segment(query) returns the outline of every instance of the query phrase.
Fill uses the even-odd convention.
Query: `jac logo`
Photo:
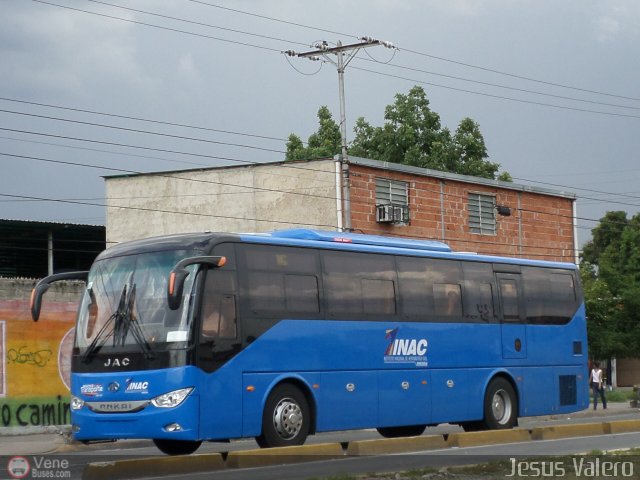
[[[130,364],[130,359],[127,357],[125,357],[120,359],[118,358],[107,358],[106,362],[104,364],[105,367],[113,367],[111,368],[127,366]]]

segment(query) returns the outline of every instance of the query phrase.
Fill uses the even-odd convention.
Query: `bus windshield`
[[[184,251],[163,251],[107,258],[95,262],[88,276],[87,286],[79,309],[75,345],[84,355],[86,360],[96,352],[116,348],[120,351],[141,351],[150,358],[156,350],[186,348],[191,335],[191,297],[193,288],[195,265],[188,268],[191,273],[185,282],[184,297],[180,309],[172,310],[167,305],[167,284],[169,273],[178,261],[189,254]]]

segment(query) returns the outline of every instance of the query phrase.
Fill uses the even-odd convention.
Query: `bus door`
[[[524,317],[522,298],[521,277],[519,273],[501,273],[495,273],[498,291],[499,311],[499,316],[501,324],[502,348],[502,356],[506,359],[527,358],[527,339],[526,324]]]

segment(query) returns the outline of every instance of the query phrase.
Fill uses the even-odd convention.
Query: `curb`
[[[341,458],[345,455],[341,444],[337,443],[308,445],[262,449],[258,449],[228,452],[225,463],[227,468],[246,468],[307,462],[311,461]]]
[[[378,439],[349,442],[345,455],[352,456],[390,454],[411,452],[447,448],[447,443],[443,435],[428,435],[430,436],[409,437],[386,439]]]
[[[224,455],[217,453],[209,454],[165,457],[157,457],[106,462],[99,462],[89,463],[84,469],[82,478],[93,480],[111,480],[152,476],[163,476],[169,474],[179,474],[198,473],[225,469]]]
[[[640,431],[640,420],[622,420],[613,422],[539,427],[531,430],[525,429],[499,430],[388,439],[380,439],[356,441],[345,444],[335,443],[317,444],[266,449],[257,449],[208,454],[160,457],[154,457],[106,462],[97,462],[86,465],[82,478],[88,480],[113,480],[173,474],[200,473],[228,469],[238,469],[262,467],[368,455],[397,454],[449,448],[459,448],[497,444],[591,436]]]
[[[532,434],[530,430],[522,429],[513,429],[511,430],[501,430],[457,433],[449,435],[447,442],[447,447],[456,447],[460,448],[493,444],[514,443],[528,441],[532,441]]]
[[[603,426],[605,433],[610,434],[623,433],[640,431],[640,420],[626,420],[624,421],[608,422],[603,424]]]
[[[531,440],[546,440],[568,438],[572,437],[601,435],[605,434],[604,423],[590,423],[586,424],[564,425],[534,428],[531,432]],[[614,424],[618,422],[610,422]]]

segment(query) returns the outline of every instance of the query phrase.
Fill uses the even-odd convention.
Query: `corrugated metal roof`
[[[39,278],[48,275],[49,239],[52,238],[53,266],[54,272],[77,270],[87,270],[97,255],[105,249],[105,227],[101,226],[51,222],[20,220],[0,219],[0,276],[14,278],[18,277]]]

